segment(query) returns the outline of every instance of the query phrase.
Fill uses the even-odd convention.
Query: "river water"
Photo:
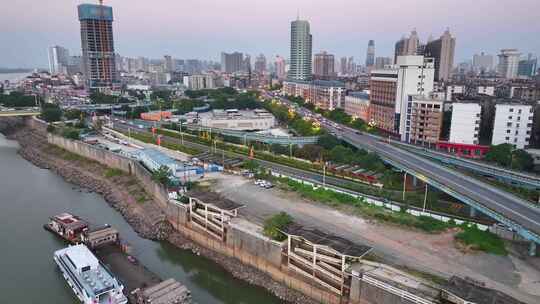
[[[81,191],[50,171],[36,167],[22,158],[17,154],[18,144],[14,141],[10,141],[0,134],[0,303],[27,304],[49,303],[53,304],[78,303],[76,299],[57,269],[52,257],[55,250],[65,247],[63,242],[42,227],[49,217],[65,211],[76,214],[95,224],[110,224],[119,230],[122,238],[134,248],[134,254],[143,264],[163,278],[173,277],[188,287],[192,292],[194,301],[200,304],[241,304],[254,303],[261,304],[280,303],[280,301],[265,290],[235,279],[222,268],[210,260],[173,247],[167,243],[154,242],[140,238],[114,209],[110,208],[103,198],[98,195]]]

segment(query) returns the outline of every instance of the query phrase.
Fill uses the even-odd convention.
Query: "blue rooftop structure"
[[[113,21],[113,14],[112,7],[92,4],[82,4],[78,6],[78,15],[80,21],[85,20],[96,20]]]
[[[349,92],[348,96],[351,96],[360,98],[365,99],[369,99],[369,94],[363,91],[352,91],[354,92]]]

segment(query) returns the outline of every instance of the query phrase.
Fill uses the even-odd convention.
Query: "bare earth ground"
[[[513,255],[505,257],[482,253],[464,253],[456,248],[453,240],[455,231],[449,231],[439,234],[429,234],[414,230],[410,230],[395,226],[379,223],[356,216],[349,215],[321,204],[308,201],[297,194],[276,189],[267,190],[254,185],[252,181],[239,176],[229,175],[213,175],[216,190],[231,200],[247,205],[239,213],[244,216],[260,223],[267,217],[281,211],[287,212],[300,224],[335,234],[355,242],[367,244],[374,247],[376,254],[386,262],[398,266],[402,266],[445,277],[452,275],[467,276],[485,282],[486,286],[506,293],[526,303],[540,303],[540,258],[529,258],[525,260]]]

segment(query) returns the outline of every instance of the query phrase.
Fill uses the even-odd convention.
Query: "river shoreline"
[[[191,251],[195,254],[205,256],[221,266],[235,277],[251,284],[265,288],[277,297],[286,302],[293,303],[318,303],[302,294],[274,281],[266,274],[252,267],[244,265],[237,260],[217,253],[200,246],[185,238],[166,221],[163,213],[156,204],[149,197],[144,203],[140,203],[134,192],[140,193],[142,186],[130,180],[135,178],[126,175],[107,179],[105,172],[107,168],[95,162],[80,158],[66,157],[63,151],[48,144],[46,140],[46,133],[26,126],[22,119],[0,119],[0,132],[4,133],[8,139],[16,140],[20,146],[18,153],[25,159],[40,168],[50,170],[60,176],[66,181],[89,192],[94,192],[101,195],[111,207],[118,211],[129,224],[141,237],[159,241],[166,241],[178,248]],[[129,190],[125,186],[129,184]]]

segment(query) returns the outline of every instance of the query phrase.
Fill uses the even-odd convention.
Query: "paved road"
[[[413,171],[439,183],[451,190],[500,214],[516,223],[540,236],[540,209],[532,206],[526,201],[512,194],[448,168],[404,150],[383,142],[379,139],[369,135],[360,134],[354,130],[342,125],[337,124],[321,118],[323,127],[356,147],[367,149],[380,155],[381,157],[389,159]],[[299,108],[298,111],[301,116],[314,115],[310,111],[304,108]],[[280,98],[283,103],[292,104],[286,99]]]

